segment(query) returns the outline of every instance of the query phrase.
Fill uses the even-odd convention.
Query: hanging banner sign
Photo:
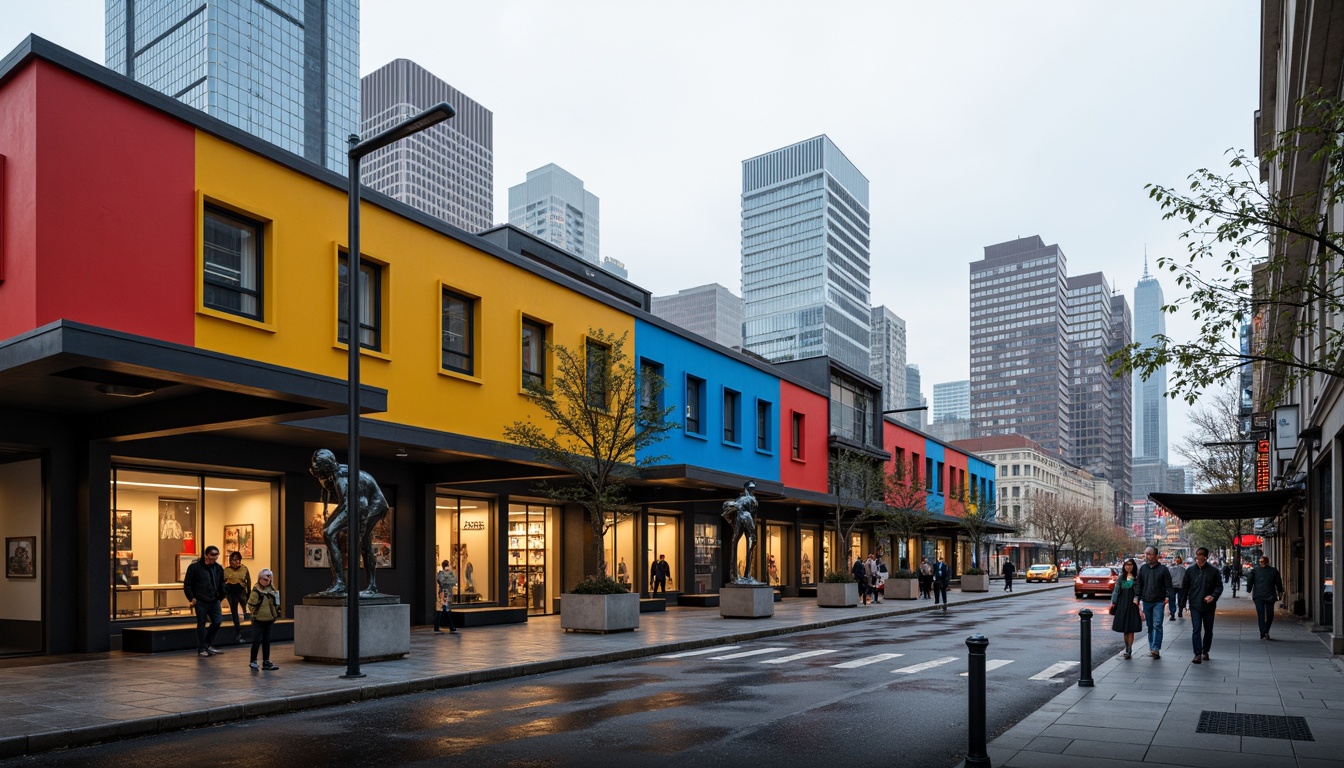
[[[1277,407],[1274,412],[1275,431],[1274,433],[1275,449],[1288,455],[1281,455],[1280,458],[1290,460],[1298,442],[1299,425],[1299,407],[1295,405]]]
[[[1271,479],[1270,441],[1266,439],[1257,440],[1256,449],[1255,482],[1255,488],[1257,492],[1270,491]]]

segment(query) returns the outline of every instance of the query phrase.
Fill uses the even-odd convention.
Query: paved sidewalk
[[[877,618],[932,611],[931,600],[885,600],[880,604],[850,608],[819,608],[812,597],[777,602],[773,618],[750,620],[722,619],[717,608],[670,607],[665,613],[642,613],[638,631],[605,635],[565,633],[557,616],[533,617],[526,624],[484,627],[434,635],[428,626],[412,629],[410,655],[400,660],[361,664],[362,680],[341,680],[345,666],[308,663],[292,655],[292,643],[273,644],[272,659],[282,668],[275,672],[254,672],[248,668],[249,646],[225,646],[225,654],[203,660],[194,651],[144,655],[117,652],[96,657],[19,659],[0,662],[0,759],[63,747],[419,691],[446,688],[768,637]],[[1014,593],[1003,593],[1001,581],[992,584],[988,593],[950,593],[950,610],[973,603],[1072,587],[1066,578],[1058,584],[1017,585]]]
[[[1136,636],[1133,659],[1112,658],[1094,670],[1095,688],[1071,687],[990,743],[988,751],[993,767],[1050,768],[1054,766],[1105,768],[1142,766],[1148,768],[1254,766],[1258,768],[1344,766],[1344,665],[1296,618],[1281,613],[1274,622],[1271,641],[1261,641],[1253,604],[1245,595],[1229,600],[1226,592],[1218,610],[1209,661],[1194,666],[1189,618],[1164,622],[1164,649],[1161,660],[1149,657],[1145,635]],[[1302,718],[1313,740],[1199,732],[1203,712],[1277,716],[1281,721],[1240,722],[1241,727],[1282,725],[1282,717]],[[1113,642],[1118,636],[1110,632],[1110,617],[1102,610],[1094,620],[1093,642]]]

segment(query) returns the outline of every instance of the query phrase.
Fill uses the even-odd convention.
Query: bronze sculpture
[[[330,450],[320,449],[313,454],[310,471],[321,484],[323,512],[326,519],[323,535],[330,556],[329,560],[334,579],[331,587],[317,594],[322,597],[346,596],[347,587],[345,580],[345,557],[338,545],[337,535],[348,529],[348,465],[338,463]],[[359,527],[359,549],[368,578],[368,588],[359,594],[366,597],[377,596],[376,569],[372,538],[375,525],[388,513],[389,507],[383,493],[375,480],[366,472],[360,471],[356,492],[356,498]],[[327,517],[327,505],[334,502],[336,506],[333,512]],[[347,552],[353,558],[355,551],[353,544]]]
[[[754,481],[747,481],[737,500],[723,503],[722,515],[734,528],[730,552],[730,559],[733,564],[731,577],[729,583],[753,585],[760,584],[752,575],[757,537],[755,519],[758,503],[753,493],[755,486]],[[737,545],[744,535],[747,540],[747,549],[745,567],[739,567],[736,558]]]

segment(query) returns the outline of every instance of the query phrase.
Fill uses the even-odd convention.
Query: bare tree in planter
[[[886,489],[886,476],[879,461],[862,453],[840,447],[833,456],[828,471],[829,486],[837,501],[834,510],[836,529],[841,539],[840,546],[845,558],[837,570],[844,573],[852,563],[851,538],[854,529],[860,524],[878,519],[882,515]]]
[[[892,472],[886,474],[886,483],[884,503],[877,511],[881,531],[897,537],[898,542],[905,543],[919,535],[929,526],[932,516],[927,507],[927,493],[917,468],[909,468],[897,461]],[[906,552],[907,562],[898,566],[906,570],[912,570],[914,566],[914,552]]]
[[[523,382],[527,399],[542,412],[549,424],[546,430],[531,421],[515,422],[503,430],[506,439],[535,450],[539,459],[563,469],[573,481],[546,483],[541,490],[556,503],[575,503],[583,507],[592,530],[592,545],[599,576],[608,572],[603,543],[607,532],[638,509],[628,501],[627,483],[638,475],[639,469],[663,460],[660,456],[638,456],[645,449],[664,439],[676,423],[667,420],[673,409],[660,407],[664,380],[653,370],[638,370],[626,348],[628,332],[618,335],[591,328],[580,350],[549,342],[545,345],[554,363],[554,374],[543,379],[530,377]]]

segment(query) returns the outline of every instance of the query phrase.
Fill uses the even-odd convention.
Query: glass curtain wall
[[[117,468],[112,470],[112,549],[110,553],[113,590],[111,605],[113,621],[191,613],[181,586],[187,567],[200,557],[205,547],[215,545],[221,550],[220,563],[227,565],[230,553],[238,551],[253,578],[265,567],[274,570],[283,585],[283,569],[279,557],[278,488],[274,482],[213,475]]]
[[[509,505],[508,522],[508,584],[507,605],[527,608],[530,614],[545,614],[553,611],[553,598],[559,592],[555,589],[558,563],[553,550],[558,538],[556,529],[558,515],[552,507],[533,504],[515,503]]]
[[[435,570],[439,568],[442,561],[448,560],[457,577],[457,584],[453,598],[454,604],[468,604],[493,601],[494,576],[493,557],[494,502],[489,499],[442,494],[436,498],[435,531]]]

